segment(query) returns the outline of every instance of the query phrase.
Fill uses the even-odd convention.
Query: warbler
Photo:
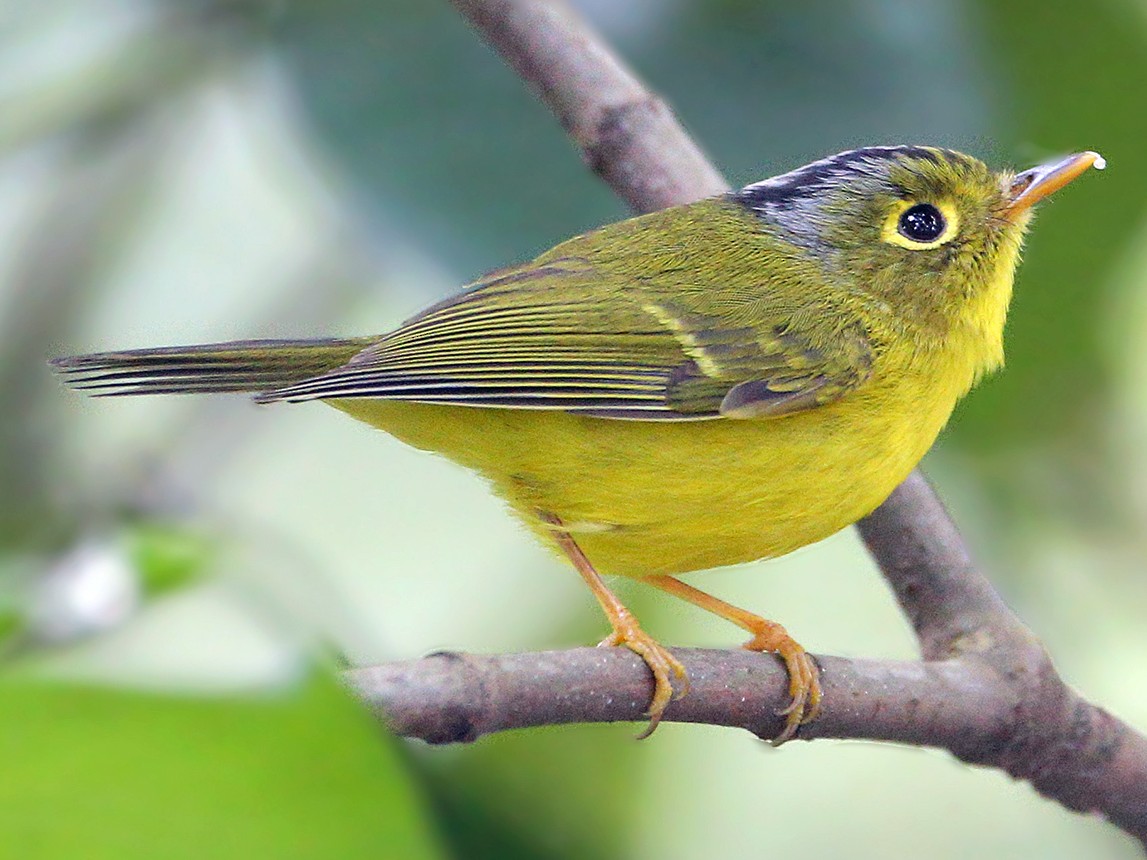
[[[752,634],[746,648],[776,653],[787,667],[791,700],[780,742],[818,714],[822,694],[815,662],[782,626],[709,595],[676,578],[682,573],[778,556],[827,537],[874,510],[925,455],[961,397],[1003,362],[1003,335],[1015,271],[1033,204],[1104,161],[1096,152],[1080,152],[1018,174],[993,171],[975,157],[930,146],[878,146],[846,151],[720,196],[622,221],[570,239],[526,263],[487,275],[384,335],[346,339],[249,341],[80,355],[51,361],[70,385],[99,395],[252,392],[259,403],[321,400],[408,443],[478,471],[542,541],[568,558],[598,600],[613,629],[602,645],[626,646],[644,659],[655,679],[646,734],[654,730],[673,694],[688,689],[683,663],[645,631],[607,586],[602,574],[633,577],[732,621]]]

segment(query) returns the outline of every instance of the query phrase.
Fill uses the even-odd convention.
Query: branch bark
[[[968,762],[1000,768],[1070,809],[1101,814],[1147,845],[1147,737],[1083,699],[1062,682],[1040,642],[1007,607],[976,566],[938,497],[917,471],[877,510],[858,524],[861,535],[915,629],[924,662],[867,661],[820,656],[824,701],[820,719],[801,727],[799,738],[866,738],[942,747]],[[728,186],[678,124],[663,101],[649,93],[578,17],[556,0],[453,0],[456,7],[552,109],[581,150],[588,165],[637,211],[644,212],[717,194]],[[470,741],[491,732],[528,726],[641,719],[652,690],[649,674],[641,660],[625,649],[584,649],[488,657],[442,653],[417,661],[352,670],[347,680],[401,734],[437,743]],[[670,704],[664,719],[746,728],[762,737],[776,736],[782,722],[775,712],[787,703],[787,682],[780,663],[744,652],[674,649],[691,673],[691,694]]]
[[[436,744],[474,741],[485,735],[514,728],[588,722],[642,721],[653,689],[650,673],[641,659],[625,648],[578,648],[569,650],[499,655],[474,655],[443,651],[418,660],[351,670],[344,676],[353,689],[376,709],[394,732]],[[998,695],[989,670],[948,662],[858,660],[819,656],[825,700],[836,702],[815,721],[800,727],[800,738],[828,737],[895,741],[962,750],[997,744],[1012,704]],[[669,704],[666,720],[743,728],[764,739],[775,738],[785,724],[778,712],[790,703],[783,663],[749,651],[677,648],[673,651],[688,667],[691,692]]]

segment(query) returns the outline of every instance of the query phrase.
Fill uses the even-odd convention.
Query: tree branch
[[[820,656],[824,697],[821,717],[799,729],[802,740],[823,737],[880,739],[946,748],[965,761],[1002,768],[1070,809],[1100,813],[1147,845],[1147,737],[1082,699],[1063,683],[1038,640],[1009,609],[974,564],[953,522],[921,474],[913,473],[879,509],[858,524],[862,536],[915,629],[926,662],[869,661]],[[452,0],[474,27],[538,93],[577,142],[589,166],[637,211],[647,211],[719,193],[727,187],[662,101],[649,93],[579,18],[556,0]],[[347,680],[401,734],[437,743],[472,740],[491,732],[528,726],[641,719],[653,687],[643,662],[625,649],[584,649],[488,657],[443,653],[417,661],[352,670]],[[691,693],[669,705],[664,719],[745,728],[764,738],[777,735],[782,723],[776,712],[788,703],[787,682],[781,663],[745,652],[674,649],[690,671]]]
[[[857,524],[863,539],[916,631],[926,661],[945,660],[967,671],[990,671],[995,695],[1010,708],[998,727],[996,741],[946,747],[964,761],[1001,768],[1013,776],[1027,780],[1042,794],[1076,811],[1099,813],[1134,836],[1147,848],[1147,738],[1105,711],[1087,702],[1064,683],[1039,640],[1009,609],[974,563],[946,509],[925,479],[917,470],[875,511]]]
[[[470,742],[497,731],[542,725],[643,720],[653,688],[650,672],[640,658],[625,648],[578,648],[570,650],[482,656],[442,651],[422,659],[347,671],[346,680],[396,733],[435,743]],[[989,671],[952,662],[884,661],[819,657],[825,699],[837,703],[814,722],[801,726],[801,738],[826,737],[889,740],[946,748],[975,748],[999,743],[1000,726],[1008,721],[1011,704],[999,696]],[[691,684],[689,694],[670,703],[665,720],[743,728],[766,740],[776,737],[785,724],[778,712],[790,703],[784,664],[750,651],[677,648],[673,651],[687,666]]]
[[[588,166],[637,212],[647,212],[700,199],[727,190],[728,185],[689,136],[683,132],[665,102],[647,90],[584,22],[562,3],[545,0],[453,0],[455,6],[550,108],[579,147]]]

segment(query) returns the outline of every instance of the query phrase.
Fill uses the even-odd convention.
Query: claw
[[[778,711],[777,715],[786,717],[785,726],[781,733],[770,742],[774,746],[779,746],[794,737],[799,726],[817,718],[821,709],[822,692],[819,680],[819,669],[810,655],[794,640],[782,631],[781,635],[774,629],[767,632],[760,632],[742,647],[755,651],[770,651],[776,654],[784,663],[789,676],[789,692],[792,700],[787,707]]]
[[[666,648],[644,631],[629,613],[615,620],[613,632],[600,643],[598,647],[611,647],[624,646],[640,656],[649,668],[654,678],[654,691],[647,713],[649,724],[636,738],[640,740],[649,737],[657,727],[669,702],[686,694],[689,688],[688,676],[684,665]],[[671,673],[682,683],[675,688],[670,677]]]

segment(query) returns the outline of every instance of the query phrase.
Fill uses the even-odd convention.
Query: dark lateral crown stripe
[[[848,175],[870,173],[873,164],[905,157],[937,162],[942,159],[953,161],[959,157],[957,153],[937,148],[901,145],[897,146],[875,146],[846,151],[806,165],[784,174],[752,184],[732,193],[733,197],[748,208],[759,210],[769,206],[784,207],[796,201],[814,196],[826,186],[837,182]]]

